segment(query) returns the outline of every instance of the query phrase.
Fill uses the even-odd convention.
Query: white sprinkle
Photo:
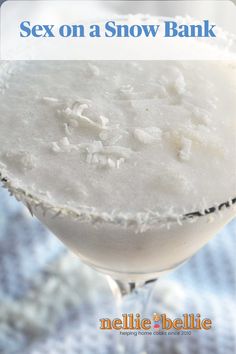
[[[166,89],[163,85],[158,85],[157,88],[157,96],[160,98],[166,98],[168,95],[168,93]]]
[[[119,169],[121,164],[125,162],[125,160],[126,159],[122,158],[118,160],[117,161],[116,165],[117,169]]]
[[[134,129],[134,133],[133,131],[134,136],[140,143],[145,144],[151,144],[157,141],[160,141],[161,139],[161,135],[162,131],[159,128],[155,127],[151,127],[143,129],[139,128]]]
[[[63,137],[60,142],[62,142],[60,143],[64,146],[70,146],[70,143],[67,137]]]
[[[192,141],[190,139],[183,137],[182,136],[181,143],[181,150],[179,152],[179,158],[184,161],[186,161],[190,160],[191,155]]]
[[[87,105],[89,104],[85,103],[81,104],[77,102],[75,102],[72,107],[72,109],[69,108],[70,112],[75,115],[79,117],[82,116],[83,112],[90,107]]]
[[[107,163],[108,161],[108,166],[111,168],[115,168],[116,167],[116,163],[110,158],[108,158]]]
[[[129,84],[130,85],[125,85],[121,86],[120,91],[121,93],[126,94],[131,94],[134,90],[133,86]]]
[[[53,103],[57,103],[60,101],[56,98],[52,97],[43,97],[42,100],[46,102]]]
[[[125,147],[119,146],[105,146],[103,152],[104,154],[108,155],[110,154],[116,156],[125,158],[129,158],[133,152],[131,149]]]
[[[53,142],[51,143],[51,147],[54,153],[55,151],[57,153],[61,151],[61,149],[58,144],[57,142]]]
[[[72,112],[71,108],[67,107],[64,111],[65,114],[69,116],[72,115],[73,112]]]
[[[193,113],[194,118],[196,118],[200,124],[201,123],[206,124],[206,125],[210,123],[211,121],[209,113],[205,110],[198,107],[193,107],[192,111]]]
[[[105,128],[108,123],[109,123],[109,119],[108,118],[101,115],[100,116],[99,118],[101,123],[102,128]]]
[[[81,104],[76,101],[73,105],[72,108],[68,107],[64,110],[64,114],[69,117],[71,117],[74,119],[78,120],[78,123],[86,127],[91,127],[99,129],[107,129],[107,124],[109,123],[109,119],[101,115],[96,119],[94,120],[84,115],[84,111],[88,109],[89,107],[87,103]]]
[[[75,145],[70,143],[67,137],[63,137],[59,142],[52,142],[51,145],[52,151],[56,152],[56,153],[60,152],[69,153],[73,151],[78,151],[80,147],[79,145]]]
[[[115,167],[119,168],[121,163],[123,162],[130,157],[133,152],[132,150],[121,146],[103,146],[102,142],[100,141],[95,141],[91,144],[80,144],[79,147],[83,149],[87,152],[87,156],[86,161],[87,163],[91,163],[103,166],[114,167]]]
[[[186,89],[186,83],[183,75],[181,74],[179,74],[179,75],[175,81],[173,86],[177,94],[180,95],[184,94]]]
[[[71,136],[72,133],[71,132],[68,124],[66,123],[64,123],[64,125],[65,133],[69,136]]]

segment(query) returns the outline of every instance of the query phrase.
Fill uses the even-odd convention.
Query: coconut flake
[[[53,142],[50,144],[52,151],[56,153],[65,152],[77,151],[79,150],[79,146],[74,144],[71,144],[68,138],[69,137],[64,137],[58,142]]]
[[[57,142],[53,142],[52,141],[51,146],[52,151],[56,153],[61,152],[61,148],[59,146]]]
[[[52,97],[45,97],[47,96],[43,97],[42,99],[44,102],[54,104],[59,103],[59,99]]]
[[[155,127],[150,127],[143,129],[139,128],[135,128],[133,134],[136,140],[141,143],[147,145],[161,140],[161,136],[162,132],[159,128]]]
[[[111,168],[115,168],[117,165],[115,161],[113,159],[109,158],[108,157],[107,162],[109,167]]]
[[[72,134],[70,129],[68,123],[64,123],[64,127],[65,133],[67,136],[71,136],[71,134]]]
[[[191,160],[190,159],[191,155],[192,144],[192,140],[188,139],[189,138],[182,137],[181,142],[181,148],[179,152],[179,156],[180,160],[185,161]]]
[[[116,164],[116,168],[119,169],[121,165],[121,164],[125,162],[125,159],[123,158],[121,158],[117,160]]]
[[[103,152],[106,155],[114,155],[116,157],[122,157],[127,159],[130,158],[133,152],[130,148],[128,148],[120,146],[105,146]]]
[[[178,95],[183,95],[185,93],[186,89],[186,83],[183,75],[181,74],[183,73],[180,73],[175,81],[173,86],[175,90]]]
[[[122,85],[120,88],[120,92],[123,94],[129,94],[133,93],[134,89],[135,88],[131,85],[130,84],[126,85]]]
[[[96,128],[100,130],[105,129],[107,129],[107,124],[109,123],[109,119],[108,118],[101,115],[94,120],[86,116],[84,113],[85,110],[89,109],[89,105],[86,103],[80,104],[80,103],[76,101],[72,106],[72,108],[68,107],[62,112],[66,115],[66,116],[78,121],[79,125],[90,128]]]
[[[133,152],[131,149],[121,146],[104,146],[101,141],[95,141],[91,144],[82,144],[81,143],[80,148],[84,149],[87,153],[86,160],[87,163],[91,164],[95,164],[106,167],[115,168],[119,168],[122,162],[123,163],[126,159],[130,158],[130,157]]]
[[[192,111],[194,118],[196,118],[197,119],[199,123],[207,125],[212,122],[211,121],[211,120],[209,112],[201,108],[197,107],[193,107]]]
[[[96,77],[100,76],[100,70],[96,65],[89,63],[88,66],[90,71],[92,75]]]

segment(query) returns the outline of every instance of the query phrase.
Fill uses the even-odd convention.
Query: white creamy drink
[[[235,215],[236,179],[235,153],[236,149],[236,66],[231,62],[157,62],[70,62],[34,62],[1,63],[0,100],[0,171],[4,182],[12,192],[30,208],[32,212],[87,263],[118,278],[126,277],[130,280],[149,278],[176,266],[186,260]],[[192,213],[189,217],[183,216]]]

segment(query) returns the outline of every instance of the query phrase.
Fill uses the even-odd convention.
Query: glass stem
[[[134,283],[114,280],[110,277],[108,277],[108,281],[116,302],[116,318],[123,319],[123,315],[133,315],[134,321],[137,317],[136,314],[140,315],[140,320],[146,318],[151,320],[150,315],[147,311],[149,302],[156,283],[155,279],[144,283]],[[147,344],[146,339],[150,336],[144,335],[145,329],[122,329],[114,331],[115,341],[115,348],[116,346],[115,354],[147,354]],[[130,322],[128,319],[128,326],[130,326]]]

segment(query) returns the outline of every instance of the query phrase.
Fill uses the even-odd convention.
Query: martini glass
[[[82,215],[67,207],[51,205],[24,190],[15,187],[7,177],[0,174],[3,184],[18,200],[22,201],[29,210],[34,215],[56,235],[64,244],[90,266],[106,275],[116,301],[116,313],[120,319],[122,314],[140,314],[142,318],[147,312],[147,306],[157,278],[173,270],[187,261],[236,215],[236,198],[201,211],[191,211],[177,220],[167,219],[151,220],[150,225],[144,225],[139,231],[134,227],[132,219],[125,223],[120,219],[110,221],[95,223],[84,220]],[[137,354],[146,353],[146,347],[145,336],[135,337],[120,336],[117,332],[116,353]]]

